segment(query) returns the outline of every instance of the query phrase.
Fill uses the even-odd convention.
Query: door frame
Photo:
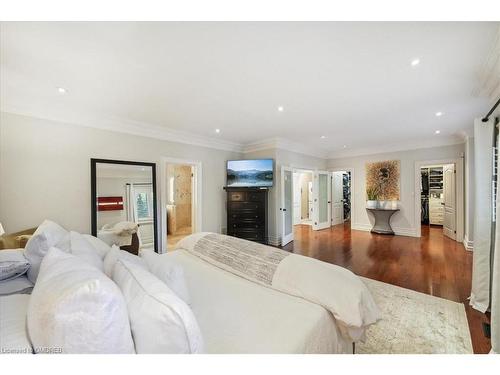
[[[421,201],[420,188],[421,168],[428,165],[434,165],[455,164],[456,176],[455,184],[456,190],[456,237],[455,241],[463,244],[464,234],[464,159],[463,156],[458,158],[443,159],[437,160],[423,160],[415,162],[414,187],[414,224],[416,237],[421,237]]]
[[[167,173],[166,168],[168,164],[174,164],[189,165],[193,167],[192,196],[193,211],[194,215],[192,215],[192,233],[202,232],[202,162],[194,160],[183,159],[168,157],[161,157],[160,183],[160,204],[161,240],[161,253],[166,253],[168,249],[167,240],[167,222],[166,217],[167,213],[167,209],[166,205],[168,201],[167,196]]]
[[[347,167],[343,168],[339,167],[329,168],[328,170],[333,173],[334,172],[340,172],[344,171],[346,172],[350,172],[351,176],[351,189],[350,187],[351,192],[350,196],[351,196],[350,202],[351,212],[350,223],[351,221],[351,228],[355,220],[355,201],[354,197],[355,189],[355,169],[352,167]],[[332,197],[332,203],[333,201],[333,195]],[[332,210],[333,210],[333,203],[332,205]],[[332,195],[333,193],[333,188],[332,190]],[[333,215],[333,211],[332,211],[332,215]]]
[[[276,215],[275,228],[276,232],[279,238],[278,243],[283,244],[283,234],[284,224],[282,223],[283,219],[282,205],[283,203],[284,191],[282,185],[279,189],[279,194],[277,202],[279,202],[276,209],[277,217]],[[292,169],[292,176],[294,172],[306,173],[310,173],[313,181],[314,177],[314,172],[317,171],[317,168],[310,168],[299,166],[295,166],[290,164],[288,165],[283,165],[277,169],[281,173],[283,167]],[[280,185],[281,185],[281,174],[280,177],[278,180]],[[292,205],[292,219],[293,217],[293,203]],[[292,182],[292,190],[293,188],[293,180]]]
[[[293,202],[294,194],[293,196],[294,183],[293,178],[294,168],[287,166],[281,166],[280,184],[281,196],[280,202],[281,220],[281,246],[284,246],[294,240],[293,215],[293,206],[294,206]],[[290,216],[291,216],[292,229],[290,234],[285,237],[285,187],[284,183],[285,177],[285,172],[288,171],[291,173],[291,208]]]
[[[457,205],[456,188],[456,164],[444,164],[443,167],[443,228],[443,234],[448,237],[452,239],[456,240],[457,232],[457,222],[456,224],[457,216],[456,209]],[[454,222],[454,230],[453,232],[446,226],[447,220],[446,221],[447,215],[447,209],[450,207],[446,205],[447,199],[447,183],[446,185],[448,171],[453,171],[453,176],[455,180],[452,185],[453,185],[454,194],[453,211],[453,215],[452,215]],[[447,168],[451,166],[453,168]]]

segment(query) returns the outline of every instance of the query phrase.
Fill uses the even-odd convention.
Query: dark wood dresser
[[[267,224],[268,189],[246,188],[225,188],[227,195],[227,233],[228,235],[262,243],[267,243],[268,239]]]

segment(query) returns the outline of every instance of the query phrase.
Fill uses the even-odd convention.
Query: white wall
[[[365,175],[365,163],[370,162],[389,160],[401,160],[400,201],[400,211],[394,215],[391,223],[396,233],[404,235],[415,236],[418,227],[421,221],[415,222],[415,194],[420,194],[420,191],[415,192],[415,162],[418,161],[452,159],[457,159],[463,156],[465,149],[464,144],[398,152],[384,153],[347,158],[333,159],[328,161],[328,168],[354,168],[354,190],[352,193],[352,203],[353,207],[351,223],[353,229],[368,230],[372,227],[373,219],[366,210]]]
[[[225,184],[226,160],[241,158],[241,154],[120,133],[5,113],[0,113],[0,221],[8,233],[39,225],[44,218],[50,218],[70,229],[88,233],[90,229],[91,216],[90,197],[90,158],[98,158],[153,162],[157,163],[157,184],[160,183],[160,162],[162,157],[170,157],[201,161],[203,168],[203,211],[202,230],[220,232],[221,228],[226,226],[225,195],[223,188]],[[158,185],[158,200],[160,190]]]

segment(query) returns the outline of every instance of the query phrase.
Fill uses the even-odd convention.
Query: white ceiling
[[[133,132],[143,130],[148,134],[202,142],[210,138],[215,146],[230,148],[277,138],[323,155],[340,155],[347,150],[384,149],[396,145],[453,143],[463,131],[470,130],[474,118],[483,115],[490,107],[490,99],[472,94],[478,91],[481,68],[492,48],[499,23],[425,23],[409,22],[387,23],[354,22],[280,23],[183,23],[167,22],[145,23],[1,23],[1,110],[72,122]],[[410,62],[417,57],[422,62],[413,68]],[[56,87],[64,87],[68,93],[60,95]],[[445,113],[439,118],[434,115],[438,110]],[[277,111],[278,106],[284,106],[284,112]]]

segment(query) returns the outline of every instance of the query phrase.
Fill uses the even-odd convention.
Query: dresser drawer
[[[229,233],[228,234],[232,236],[248,240],[254,241],[258,241],[262,242],[265,240],[265,236],[264,231],[239,230],[235,231],[233,231]]]
[[[228,221],[231,222],[253,222],[260,221],[264,222],[265,216],[263,212],[259,211],[253,211],[247,210],[249,211],[240,212],[240,211],[236,212],[232,212],[228,214]]]
[[[248,221],[242,221],[238,220],[240,221],[233,221],[229,222],[228,227],[235,231],[242,230],[262,230],[264,229],[264,225],[263,223]]]
[[[229,207],[228,207],[230,211],[238,212],[243,211],[251,212],[260,211],[264,210],[264,207],[263,202],[235,202],[231,201],[233,202],[229,202]]]
[[[233,202],[242,202],[247,200],[247,193],[245,192],[228,192],[228,201]]]
[[[247,195],[247,200],[250,202],[264,202],[265,198],[266,197],[262,194],[255,192],[248,192]]]

